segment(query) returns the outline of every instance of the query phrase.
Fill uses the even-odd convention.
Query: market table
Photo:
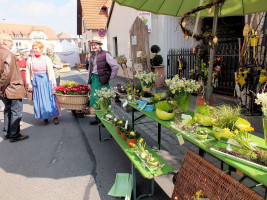
[[[138,158],[134,152],[134,148],[130,148],[127,143],[127,142],[122,139],[120,135],[116,133],[116,130],[114,125],[107,121],[103,119],[103,112],[101,111],[95,110],[95,112],[98,118],[101,122],[106,128],[112,136],[117,143],[121,148],[130,160],[131,162],[131,170],[133,178],[133,190],[134,200],[136,200],[142,198],[146,196],[153,196],[154,194],[154,179],[155,177],[167,174],[173,172],[173,168],[170,166],[159,156],[150,148],[148,146],[145,148],[165,166],[161,169],[153,171],[149,171],[147,168],[143,168],[141,160]],[[137,197],[136,196],[136,177],[135,168],[139,171],[142,176],[147,179],[151,179],[151,193],[147,194],[143,194]],[[101,125],[99,123],[99,131],[100,131],[100,127]],[[99,132],[100,136],[102,134]]]
[[[251,178],[264,186],[266,191],[267,191],[267,172],[250,166],[239,162],[229,158],[219,155],[218,154],[211,151],[210,148],[203,143],[193,138],[188,135],[183,134],[183,138],[187,140],[197,146],[200,150],[205,151],[209,153],[223,162],[245,174],[247,176]],[[132,125],[134,126],[136,120],[134,116],[134,110],[136,110],[142,113],[143,114],[139,119],[143,118],[144,116],[148,117],[152,119],[158,123],[158,145],[160,149],[161,127],[161,125],[172,131],[177,134],[181,134],[183,132],[178,130],[171,127],[170,125],[170,121],[166,121],[160,120],[157,116],[155,111],[149,112],[144,111],[138,108],[137,109],[137,104],[132,102],[128,102],[128,103],[132,108]],[[266,149],[265,143],[264,139],[258,137],[254,135],[251,135],[251,140],[252,138],[253,142],[257,143],[260,148]],[[217,143],[214,139],[213,141],[209,141],[209,144],[212,145],[216,146],[218,144]],[[267,195],[266,198],[267,200]]]

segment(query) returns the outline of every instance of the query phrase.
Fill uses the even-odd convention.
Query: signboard
[[[102,28],[98,30],[98,34],[100,37],[104,37],[105,35],[105,29]]]
[[[138,17],[146,24],[148,28],[148,32],[151,32],[152,30],[151,15],[151,13],[149,12],[138,12]]]

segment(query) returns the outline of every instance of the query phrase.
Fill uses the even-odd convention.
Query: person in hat
[[[103,44],[100,38],[98,37],[93,37],[93,38],[90,42],[91,47],[92,51],[91,55],[89,59],[88,74],[88,83],[90,88],[91,86],[90,105],[90,111],[93,112],[93,110],[94,106],[98,106],[96,102],[98,97],[94,96],[95,92],[95,90],[100,90],[105,87],[110,89],[109,80],[110,80],[114,78],[117,74],[119,69],[118,63],[113,59],[109,52],[102,50],[101,46]],[[96,119],[89,123],[92,125],[94,125],[98,123],[97,117]]]

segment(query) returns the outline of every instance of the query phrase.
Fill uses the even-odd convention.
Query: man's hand
[[[28,91],[33,91],[32,84],[28,84]]]

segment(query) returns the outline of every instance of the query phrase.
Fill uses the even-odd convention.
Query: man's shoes
[[[54,117],[54,124],[57,125],[59,124],[59,120],[57,116],[55,119]]]
[[[98,120],[96,119],[95,119],[89,123],[91,124],[89,125],[94,125],[98,124]]]
[[[27,135],[21,135],[21,134],[16,138],[10,138],[10,143],[16,142],[28,139],[30,137]]]
[[[44,121],[44,125],[47,126],[49,122],[48,119],[45,119]]]
[[[2,139],[7,140],[9,139],[9,135],[4,135],[4,138]]]

